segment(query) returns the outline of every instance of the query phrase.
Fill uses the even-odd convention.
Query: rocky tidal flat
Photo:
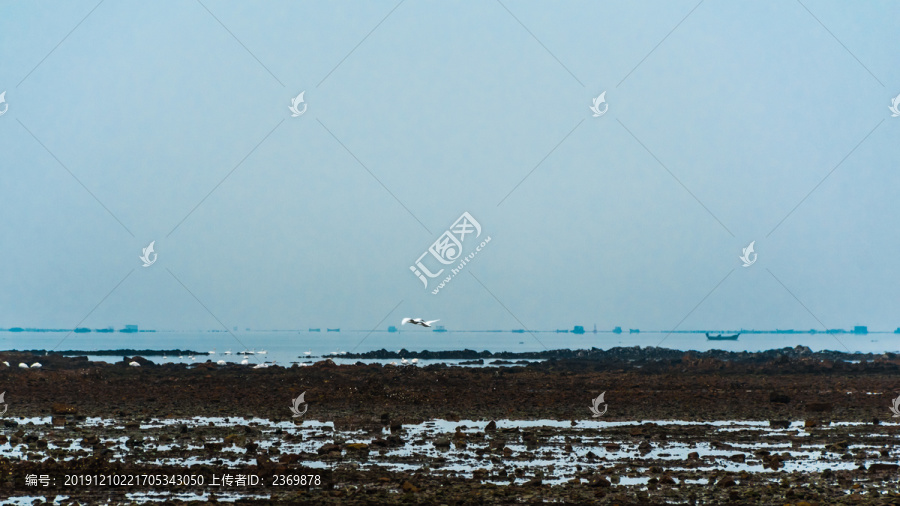
[[[136,356],[112,365],[80,359],[1,352],[0,383],[7,409],[0,419],[0,502],[15,504],[173,503],[304,504],[522,504],[549,502],[568,504],[900,504],[900,418],[892,418],[891,403],[900,393],[900,360],[894,355],[821,357],[800,348],[728,358],[627,349],[587,358],[566,358],[500,368],[362,364],[337,366],[326,360],[307,367],[251,369],[233,364],[155,365]],[[105,475],[195,476],[194,483],[85,485],[85,477]],[[607,409],[602,417],[591,416],[591,401],[603,392]],[[304,392],[305,413],[292,417],[292,400]],[[227,475],[257,476],[258,482],[220,482]],[[28,475],[49,477],[49,485],[26,483]],[[42,368],[18,369],[15,364],[37,362]]]

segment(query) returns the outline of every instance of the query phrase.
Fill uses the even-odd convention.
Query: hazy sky
[[[99,327],[128,324],[169,329],[239,328],[384,327],[407,315],[439,319],[450,329],[570,328],[574,325],[637,328],[845,328],[860,323],[881,331],[900,327],[899,207],[900,121],[887,109],[900,91],[900,33],[895,2],[553,2],[328,2],[110,1],[99,2],[0,2],[0,84],[9,110],[0,117],[0,326]],[[408,268],[467,210],[492,240],[435,296]],[[746,269],[738,257],[752,240],[759,260]],[[297,118],[287,109],[302,90],[308,110]],[[588,108],[604,90],[608,112],[596,118]],[[145,268],[138,256],[154,240],[157,262]],[[470,235],[462,244],[465,255],[476,246]],[[429,253],[423,261],[430,270],[440,265]]]

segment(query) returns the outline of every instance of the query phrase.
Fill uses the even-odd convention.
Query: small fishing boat
[[[705,334],[708,340],[720,341],[723,340],[737,340],[740,334],[740,333],[732,335],[724,335],[720,334],[715,336],[708,333]]]

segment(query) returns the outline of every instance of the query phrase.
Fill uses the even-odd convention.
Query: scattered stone
[[[806,405],[807,411],[819,413],[828,412],[832,411],[833,407],[833,403],[820,402],[815,403],[810,403]]]
[[[77,413],[77,409],[75,406],[61,403],[54,403],[51,407],[51,413],[54,415],[74,415]]]

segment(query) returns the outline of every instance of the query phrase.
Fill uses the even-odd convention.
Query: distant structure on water
[[[398,332],[398,330],[396,326],[389,326],[387,330],[389,332]]]
[[[340,332],[340,328],[330,329],[332,328],[326,328],[327,332]]]
[[[616,326],[613,330],[612,332],[617,334],[621,334],[622,332],[622,328],[618,326]]]
[[[322,330],[319,328],[309,328],[308,332],[319,332]]]
[[[578,326],[576,325],[572,331],[572,333],[577,334],[584,334],[585,332],[584,327],[582,326]]]
[[[855,326],[853,330],[854,335],[855,334],[866,334],[868,333],[867,326]]]
[[[526,331],[523,329],[513,329],[512,332],[515,333],[523,333]],[[900,331],[900,329],[897,330]],[[899,331],[898,333],[900,333]]]
[[[91,332],[91,329],[89,328],[85,328],[81,327],[83,328],[75,328],[74,331],[76,333],[87,333]]]
[[[640,333],[640,330],[638,329],[629,329],[629,333]]]
[[[125,325],[125,327],[124,328],[119,330],[119,332],[124,333],[137,333],[138,331],[138,326],[136,325]]]
[[[440,326],[436,326],[433,330],[433,332],[447,332],[447,331],[443,325],[438,325]]]

